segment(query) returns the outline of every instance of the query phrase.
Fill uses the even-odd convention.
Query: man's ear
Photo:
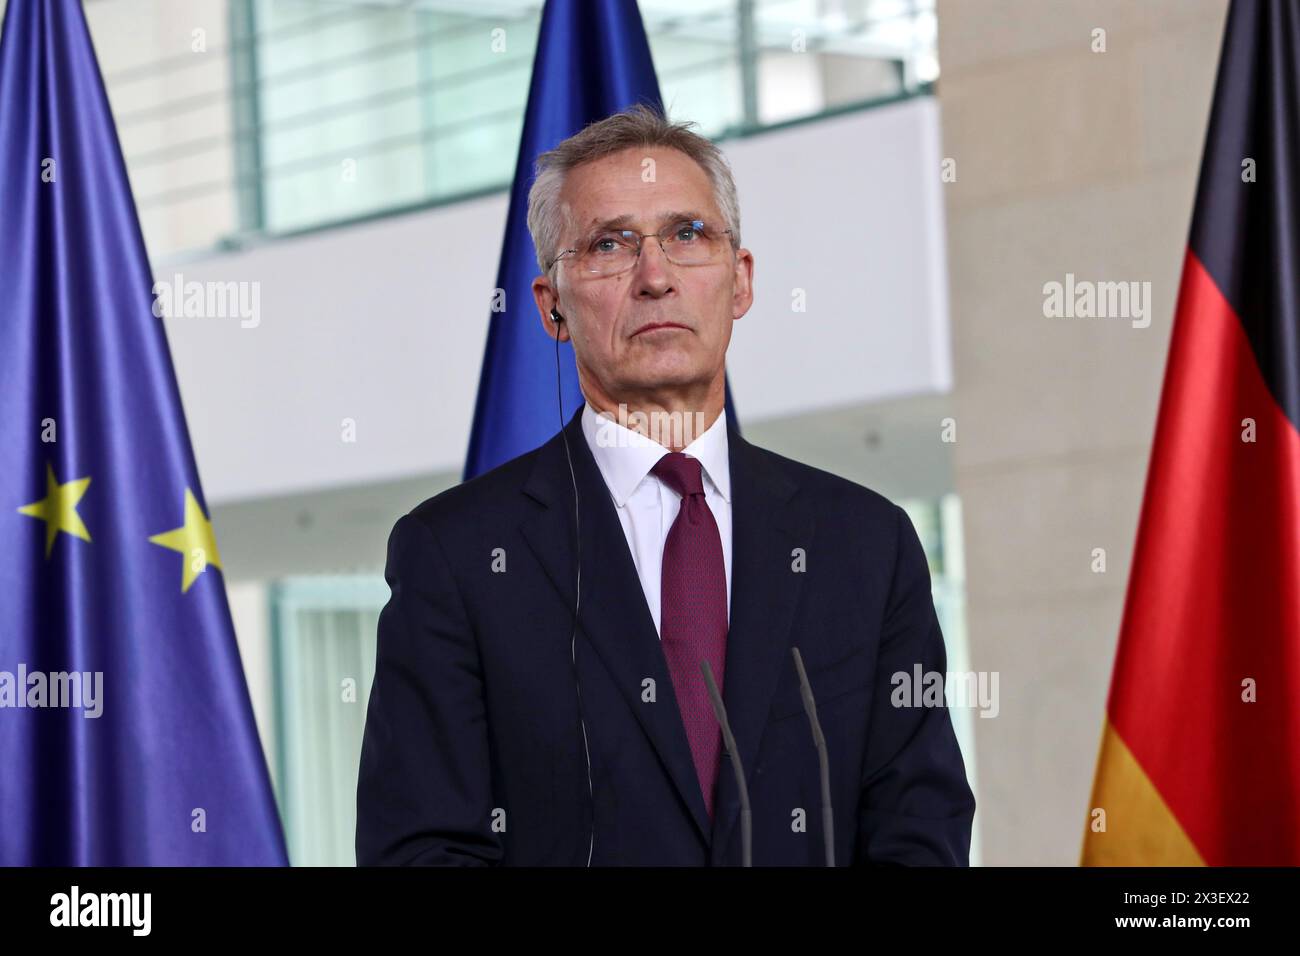
[[[558,294],[547,277],[538,275],[533,281],[531,287],[543,326],[549,336],[553,338],[559,337],[560,342],[569,341],[569,334],[566,322],[556,322],[552,316],[552,310],[558,310]]]
[[[733,320],[738,320],[746,314],[753,302],[753,292],[752,279],[754,262],[752,254],[748,249],[742,248],[737,251],[736,256],[733,293]]]

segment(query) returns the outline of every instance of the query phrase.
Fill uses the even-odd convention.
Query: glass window
[[[155,0],[101,0],[85,8],[118,127],[150,254],[159,259],[457,199],[506,188],[513,176],[541,14],[538,0],[405,0],[198,0],[180,6]],[[720,139],[925,90],[937,74],[934,0],[644,0],[639,4],[669,115],[695,120],[704,134]],[[141,34],[159,39],[142,46]]]
[[[292,866],[354,866],[357,782],[367,703],[374,674],[379,612],[389,596],[383,577],[359,577],[306,577],[281,580],[271,591],[272,635],[278,770],[278,799]]]

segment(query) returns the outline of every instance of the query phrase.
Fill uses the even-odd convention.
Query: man
[[[733,325],[752,305],[753,256],[741,246],[737,195],[724,157],[709,141],[641,106],[594,124],[539,158],[528,220],[541,270],[532,291],[548,334],[573,344],[585,406],[544,446],[425,502],[396,522],[385,571],[393,594],[380,617],[377,662],[361,757],[356,844],[358,863],[458,865],[739,865],[742,857],[739,790],[701,668],[706,661],[724,701],[752,809],[752,860],[755,865],[824,865],[825,853],[819,761],[790,648],[801,653],[827,746],[835,864],[967,864],[974,802],[946,708],[892,705],[891,675],[945,671],[945,652],[920,541],[903,510],[861,486],[753,446],[732,430],[724,412],[725,357]]]

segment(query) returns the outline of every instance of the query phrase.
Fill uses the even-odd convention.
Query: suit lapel
[[[582,550],[579,625],[656,751],[687,807],[715,865],[723,863],[739,817],[739,793],[729,759],[720,764],[713,821],[710,825],[661,645],[613,502],[581,429],[581,408],[565,427],[573,469],[573,478],[561,435],[541,447],[523,492],[544,507],[520,528],[566,605],[573,607],[576,558],[573,542],[573,480],[579,489]],[[770,456],[743,440],[728,419],[729,462],[732,486],[732,593],[723,696],[747,782],[751,782],[761,736],[782,669],[794,666],[790,656],[791,626],[803,576],[792,571],[793,549],[809,547],[813,520],[795,495],[797,486],[774,467]],[[642,684],[647,676],[655,681],[658,703],[642,702]]]
[[[796,495],[797,485],[774,467],[771,456],[742,439],[727,421],[732,489],[732,594],[723,697],[747,784],[752,783],[759,743],[782,670],[793,667],[791,626],[804,575],[793,570],[794,549],[810,547],[812,519]],[[720,764],[711,843],[711,864],[724,864],[740,811],[739,793],[730,759]]]
[[[580,408],[565,428],[574,472],[571,478],[563,438],[558,435],[541,448],[523,491],[546,508],[522,524],[521,530],[553,584],[571,609],[574,602],[575,570],[573,484],[575,477],[579,491],[582,550],[579,625],[644,731],[690,811],[702,841],[710,839],[709,820],[661,645],[615,506],[582,432]],[[656,703],[644,703],[641,698],[645,678],[655,681]]]

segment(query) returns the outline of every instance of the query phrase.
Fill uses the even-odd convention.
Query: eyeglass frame
[[[664,246],[663,232],[687,223],[703,231],[708,227],[706,221],[698,219],[682,219],[666,226],[657,233],[641,234],[629,229],[605,231],[615,232],[625,237],[632,236],[636,237],[636,256],[628,268],[612,273],[600,273],[587,270],[587,274],[605,277],[622,274],[635,266],[639,260],[644,238],[655,238],[659,240],[661,250],[668,261],[675,265],[707,265],[711,262],[687,263],[673,262]],[[552,258],[546,269],[547,274],[554,268],[556,264],[570,254],[578,254],[577,247],[563,250]],[[736,246],[733,231],[728,228],[719,231],[716,235],[720,237],[724,235],[733,236],[731,243],[733,250]]]

